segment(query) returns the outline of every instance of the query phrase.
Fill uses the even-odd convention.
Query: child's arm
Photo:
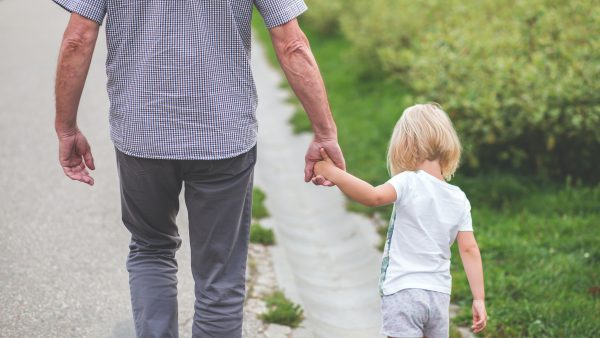
[[[333,183],[349,197],[354,200],[364,205],[372,207],[390,204],[395,202],[397,198],[395,188],[390,184],[385,184],[375,187],[368,183],[336,167],[323,149],[321,149],[321,154],[325,160],[316,163],[314,171],[316,175],[321,175]]]
[[[473,323],[472,328],[475,333],[482,331],[486,325],[487,317],[484,300],[485,296],[484,287],[484,281],[482,263],[480,251],[472,231],[462,231],[458,233],[457,240],[460,254],[469,283],[473,297],[473,303],[472,307],[473,315]]]

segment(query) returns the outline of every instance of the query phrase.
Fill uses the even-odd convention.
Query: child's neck
[[[441,167],[438,160],[431,161],[429,160],[424,160],[417,168],[417,169],[422,170],[431,175],[443,181],[445,181],[445,180],[441,173]]]

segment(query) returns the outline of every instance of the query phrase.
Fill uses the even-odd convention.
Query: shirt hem
[[[406,284],[398,285],[399,286],[383,288],[383,296],[387,296],[406,289],[420,289],[438,292],[447,294],[451,296],[451,288],[446,287],[437,285],[430,285],[418,283],[419,284],[410,284]]]
[[[248,152],[257,145],[257,141],[254,141],[250,146],[239,151],[222,155],[212,156],[181,156],[159,155],[160,154],[152,155],[139,153],[123,148],[121,144],[119,144],[113,140],[113,144],[118,151],[126,155],[139,158],[153,159],[166,160],[221,160],[233,158]]]

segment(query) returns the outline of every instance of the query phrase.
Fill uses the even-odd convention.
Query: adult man
[[[105,16],[108,48],[107,65],[111,136],[116,148],[121,190],[123,222],[132,235],[127,263],[137,337],[177,337],[177,286],[175,253],[181,242],[175,222],[181,188],[185,183],[185,198],[189,213],[192,265],[196,297],[193,337],[240,337],[245,289],[244,280],[251,209],[252,174],[256,156],[256,93],[250,69],[250,21],[253,5],[257,7],[270,31],[273,44],[286,77],[308,113],[315,135],[306,155],[305,180],[328,184],[313,176],[313,164],[320,159],[319,148],[325,148],[343,169],[344,163],[322,80],[306,39],[295,18],[307,9],[302,0],[53,0],[72,13],[61,47],[56,78],[56,129],[59,140],[59,159],[66,175],[72,179],[94,185],[88,169],[94,170],[94,162],[88,143],[76,124],[78,106],[100,26]]]

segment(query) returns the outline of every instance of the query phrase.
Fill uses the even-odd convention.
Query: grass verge
[[[257,220],[268,217],[269,213],[264,203],[266,196],[264,192],[260,188],[256,187],[253,190],[252,218]]]
[[[250,232],[250,242],[252,243],[266,245],[275,245],[275,238],[274,233],[272,229],[264,228],[259,223],[255,223],[251,225]]]
[[[264,299],[267,305],[267,311],[260,316],[265,322],[289,326],[293,328],[297,328],[304,319],[303,312],[300,306],[287,299],[281,291],[276,291]]]

